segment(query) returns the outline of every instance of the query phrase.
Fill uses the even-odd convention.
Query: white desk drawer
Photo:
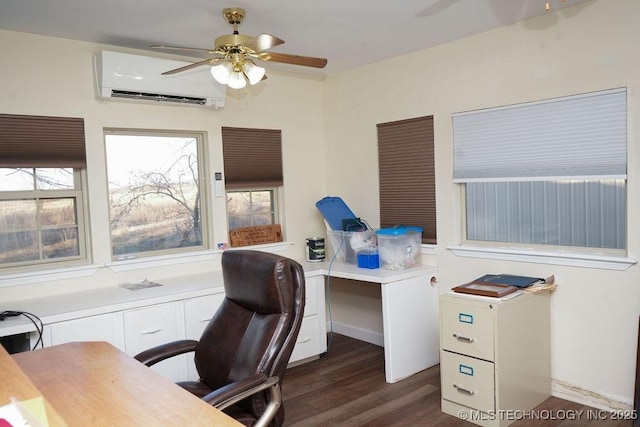
[[[318,278],[316,277],[305,279],[306,287],[305,291],[306,295],[304,314],[305,317],[314,315],[318,313],[318,286],[324,286],[323,277]]]
[[[441,343],[442,349],[464,354],[490,361],[494,361],[494,311],[487,303],[475,301],[450,301],[443,298],[441,308]]]
[[[294,349],[290,358],[289,363],[293,362],[314,356],[317,356],[320,352],[320,328],[318,316],[313,317],[304,317],[296,342]]]
[[[472,408],[486,412],[495,410],[494,395],[494,388],[495,384],[493,363],[449,352],[443,351],[441,363],[442,398]]]
[[[133,355],[157,345],[166,343],[180,338],[178,331],[178,324],[176,306],[173,302],[154,306],[142,309],[128,311],[124,313],[125,335],[125,344],[126,352]]]

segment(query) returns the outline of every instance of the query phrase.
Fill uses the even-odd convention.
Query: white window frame
[[[88,208],[86,192],[87,186],[86,169],[73,168],[74,189],[41,189],[21,191],[0,191],[0,200],[34,200],[68,198],[75,199],[76,211],[78,247],[78,255],[70,257],[34,260],[4,264],[0,264],[0,270],[3,274],[19,273],[40,270],[79,266],[91,263],[90,250],[90,242],[88,228]],[[38,226],[38,232],[44,229]]]
[[[109,252],[112,261],[109,265],[116,271],[135,269],[126,267],[120,269],[117,265],[125,263],[134,266],[141,263],[147,264],[150,259],[156,259],[161,260],[159,265],[166,265],[166,258],[178,258],[182,256],[203,255],[208,258],[207,252],[210,248],[210,228],[208,186],[205,171],[207,170],[206,163],[207,156],[206,149],[206,133],[195,131],[161,130],[147,129],[105,128],[104,131],[106,151],[106,135],[136,136],[163,137],[179,137],[194,138],[197,144],[198,162],[198,173],[200,189],[200,212],[202,245],[147,251],[124,255],[113,255],[111,232],[109,229]],[[111,208],[110,204],[107,208],[111,219]],[[108,172],[107,159],[105,155],[105,166]],[[107,188],[109,183],[107,174]],[[106,194],[110,194],[108,187]]]
[[[611,269],[625,269],[638,261],[626,257],[626,248],[616,249],[588,247],[473,240],[467,239],[466,196],[466,183],[473,182],[544,180],[557,181],[568,178],[588,180],[624,179],[626,188],[626,109],[620,101],[626,99],[626,88],[617,89],[491,109],[482,110],[454,115],[454,137],[456,135],[456,118],[460,124],[457,128],[460,133],[459,140],[470,141],[472,145],[456,144],[454,178],[460,189],[461,223],[461,245],[448,247],[457,255],[473,257],[584,266]],[[560,143],[571,164],[571,150],[582,147],[580,138],[596,140],[570,119],[567,128],[571,130],[579,129],[577,139],[568,138],[553,129],[547,134],[550,139],[538,139],[530,134],[536,123],[546,123],[545,116],[561,124],[559,130],[564,129],[562,118],[563,108],[562,101],[576,99],[580,108],[598,97],[606,102],[602,120],[607,131],[614,130],[598,138],[612,139],[614,148],[611,153],[591,142],[590,149],[567,171],[563,171],[563,159],[557,161],[555,156],[545,157],[536,152],[542,143],[542,153],[551,152]],[[525,156],[526,161],[519,169],[519,153],[511,154],[509,146],[512,130],[520,128],[511,124],[514,117],[529,119],[526,114],[532,115],[532,121],[523,125],[524,130],[518,137],[527,142],[517,146],[532,154]],[[552,157],[555,163],[548,164],[544,161]],[[624,122],[614,123],[623,114]],[[541,112],[540,104],[545,104],[545,110]],[[609,160],[601,165],[600,158]],[[628,243],[628,229],[624,238]],[[474,136],[469,140],[467,131]],[[499,110],[509,110],[505,115]],[[592,170],[597,172],[590,176]],[[493,169],[494,160],[497,166]],[[554,141],[560,137],[561,141]]]
[[[256,187],[254,188],[235,188],[231,190],[226,191],[226,200],[228,200],[229,193],[240,192],[251,192],[270,191],[272,195],[272,218],[273,222],[270,224],[281,224],[279,201],[280,199],[279,194],[282,187]],[[231,228],[229,221],[229,212],[227,207],[227,224],[229,231]]]

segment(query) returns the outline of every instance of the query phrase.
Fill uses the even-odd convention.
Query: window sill
[[[0,288],[6,287],[33,284],[43,282],[83,277],[88,277],[93,275],[102,267],[91,263],[90,265],[72,266],[57,268],[38,270],[4,274],[0,274]]]
[[[558,252],[549,252],[503,248],[492,248],[468,246],[450,246],[446,248],[453,252],[456,256],[489,259],[535,263],[570,266],[622,271],[626,270],[630,267],[638,262],[636,259],[618,257],[582,254]]]
[[[145,257],[114,261],[107,264],[105,266],[115,272],[131,271],[134,270],[159,267],[170,265],[177,265],[187,263],[206,261],[212,261],[222,253],[222,250],[214,250],[212,251],[188,252],[177,254],[149,257]],[[289,248],[294,243],[288,242],[274,243],[240,247],[227,249],[227,250],[250,249],[261,250],[267,252],[282,252]]]
[[[435,244],[422,244],[421,247],[421,253],[427,255],[436,255],[437,253],[437,245]]]
[[[118,261],[113,261],[104,265],[93,264],[19,272],[14,273],[0,274],[0,288],[7,287],[40,283],[51,281],[93,276],[102,268],[106,267],[115,272],[121,272],[172,265],[177,265],[187,263],[213,260],[223,252],[221,250],[194,252],[144,258],[140,258]],[[269,252],[283,252],[293,245],[292,241],[233,248],[227,250],[248,249],[254,249]]]

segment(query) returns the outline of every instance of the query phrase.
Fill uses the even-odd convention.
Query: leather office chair
[[[225,291],[225,300],[208,324],[199,340],[182,340],[155,347],[136,355],[136,359],[149,366],[173,356],[193,351],[197,370],[200,377],[200,381],[185,381],[177,384],[225,412],[245,425],[265,426],[281,426],[284,418],[280,386],[302,322],[305,300],[305,281],[302,266],[295,261],[278,255],[252,250],[226,250],[222,256],[222,269]]]

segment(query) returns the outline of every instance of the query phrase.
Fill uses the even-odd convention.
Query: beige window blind
[[[283,185],[281,135],[281,130],[223,127],[222,136],[226,189],[274,187]]]
[[[434,147],[433,115],[413,119],[377,124],[378,138],[380,218],[381,227],[386,228],[398,225],[423,227],[422,243],[436,243],[436,235]]]
[[[85,168],[86,163],[84,119],[78,118],[0,114],[0,167]]]

